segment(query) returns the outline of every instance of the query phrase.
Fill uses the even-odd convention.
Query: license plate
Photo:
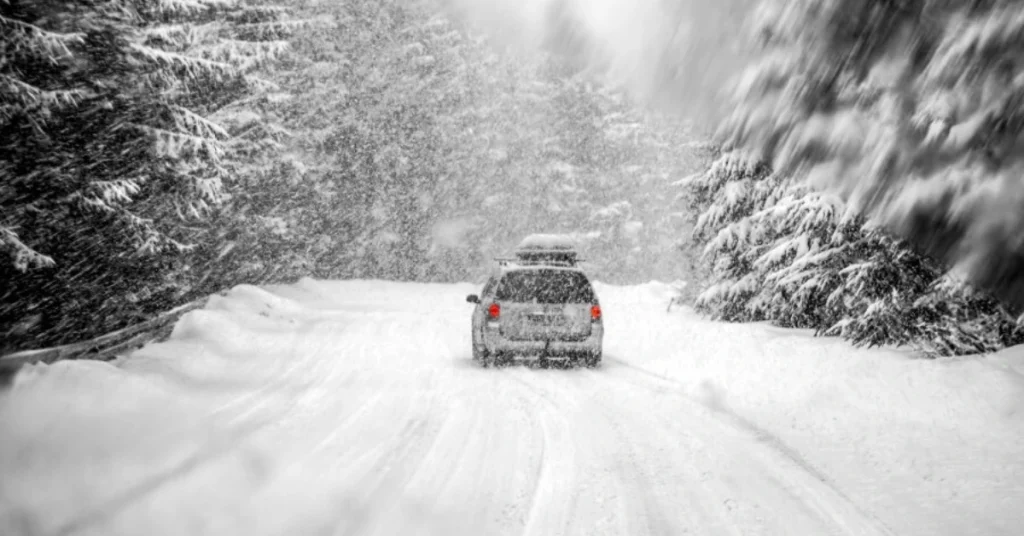
[[[544,326],[560,326],[565,324],[565,319],[562,315],[531,314],[529,317],[532,323]]]

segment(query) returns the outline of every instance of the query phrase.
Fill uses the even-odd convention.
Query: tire
[[[473,361],[483,361],[487,353],[487,349],[483,345],[483,333],[480,333],[480,343],[476,344],[476,328],[475,325],[469,333],[469,342],[473,347]]]
[[[486,368],[492,365],[493,360],[490,354],[483,345],[479,345],[474,342],[472,344],[472,357],[473,361]]]
[[[486,359],[489,364],[494,367],[498,368],[505,367],[509,366],[512,362],[510,355],[505,353],[499,353],[494,355],[488,354]]]
[[[601,365],[602,357],[601,351],[589,354],[585,358],[585,366],[588,368],[596,368]]]

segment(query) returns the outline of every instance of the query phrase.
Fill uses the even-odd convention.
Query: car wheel
[[[497,367],[506,367],[512,364],[512,359],[510,355],[506,353],[500,353],[493,355],[488,355],[488,360],[492,366]]]
[[[475,336],[471,332],[472,358],[475,361],[481,362],[485,361],[488,356],[488,353],[485,346],[483,345],[482,334],[479,345]]]
[[[484,368],[488,368],[492,366],[496,366],[498,363],[496,357],[491,354],[482,344],[478,345],[474,343],[473,346],[473,360]]]
[[[602,356],[601,352],[596,352],[587,355],[585,359],[585,363],[588,368],[596,368],[600,366],[602,360]]]

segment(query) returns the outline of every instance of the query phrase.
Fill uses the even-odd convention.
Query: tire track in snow
[[[303,470],[320,465],[324,470],[312,476],[318,484],[338,491],[343,505],[365,505],[395,486],[395,478],[413,470],[403,467],[432,436],[431,428],[441,426],[432,418],[433,396],[406,398],[409,392],[400,377],[365,374],[381,368],[376,364],[384,357],[375,341],[396,340],[395,324],[375,320],[370,314],[346,314],[346,330],[339,330],[333,318],[314,318],[300,326],[295,334],[268,351],[278,350],[284,363],[280,374],[217,407],[214,411],[233,420],[259,424],[259,444],[273,455],[280,466],[276,476],[265,487],[286,487],[305,475]],[[342,491],[351,485],[338,476],[339,471],[355,477],[373,497],[367,498]],[[294,384],[296,379],[304,381],[306,387],[297,397],[281,390],[283,386]],[[355,393],[350,390],[355,384],[353,378],[364,375],[369,383]],[[367,432],[382,437],[380,441],[367,444]],[[352,521],[361,518],[357,508],[348,508]],[[436,396],[437,390],[429,385],[423,392]],[[393,423],[402,426],[396,433],[387,431]],[[360,391],[371,389],[364,398]]]
[[[657,472],[650,453],[638,448],[636,435],[628,432],[624,420],[634,427],[637,422],[636,416],[623,412],[624,407],[615,405],[614,401],[608,398],[608,392],[600,387],[601,372],[585,369],[569,370],[564,383],[561,376],[538,375],[536,379],[544,384],[548,398],[557,397],[562,400],[554,405],[564,408],[576,405],[581,408],[572,424],[576,428],[573,432],[579,441],[584,440],[596,450],[594,458],[611,471],[614,488],[613,493],[618,499],[620,507],[614,534],[644,534],[655,535],[700,534],[707,524],[697,522],[684,514],[678,505],[665,503],[683,500],[693,506],[701,495],[683,479],[677,479],[679,466],[667,481],[653,479]],[[679,488],[677,495],[670,492],[674,485]],[[591,534],[589,529],[580,534]]]
[[[890,536],[894,533],[878,518],[858,505],[838,487],[834,481],[776,436],[726,407],[718,405],[711,407],[686,393],[686,386],[680,382],[652,372],[617,358],[608,359],[642,379],[631,383],[684,401],[700,410],[693,413],[716,421],[721,425],[738,433],[752,445],[762,445],[762,449],[750,449],[750,453],[762,459],[764,468],[773,470],[778,481],[797,493],[825,519],[829,520],[847,534],[877,534]],[[796,471],[781,471],[780,466],[786,466]],[[806,478],[794,479],[796,473],[804,474]],[[662,388],[667,384],[675,389]],[[774,454],[766,456],[764,450]]]
[[[301,398],[308,397],[312,388],[318,385],[323,385],[330,377],[319,374],[321,368],[331,364],[328,360],[314,358],[315,356],[303,355],[298,359],[288,359],[283,372],[279,375],[267,378],[258,388],[244,392],[229,400],[212,411],[215,415],[235,413],[231,416],[236,420],[243,420],[248,416],[265,412],[271,408],[277,409],[283,400],[291,406],[295,406]],[[310,318],[304,322],[286,344],[280,345],[282,354],[286,351],[301,347],[299,342],[316,337],[325,328],[329,328],[327,335],[336,336],[339,332],[335,329],[336,323],[326,318]],[[290,387],[297,384],[305,386],[298,398],[294,396]],[[259,363],[247,364],[250,368],[259,367]]]
[[[542,431],[539,454],[539,463],[536,474],[534,487],[523,533],[527,535],[537,535],[551,534],[552,528],[557,528],[554,534],[564,534],[569,522],[568,512],[572,510],[576,495],[575,476],[575,445],[569,440],[565,432],[566,422],[559,412],[560,409],[555,401],[545,393],[528,382],[518,373],[524,371],[507,368],[502,376],[513,380],[538,396],[543,402],[547,409],[539,414],[539,426]],[[563,426],[557,424],[558,419]]]
[[[427,454],[419,470],[406,484],[406,494],[415,497],[430,496],[429,504],[441,517],[455,515],[461,519],[455,523],[449,523],[450,529],[432,534],[522,534],[537,490],[542,459],[537,458],[538,446],[545,442],[543,426],[536,410],[536,397],[524,392],[518,382],[508,382],[505,374],[495,374],[467,368],[455,379],[460,385],[471,384],[452,398],[449,417],[432,449]],[[482,386],[480,378],[486,379]]]
[[[822,534],[820,524],[795,530],[791,527],[766,527],[762,504],[770,502],[751,479],[757,475],[737,465],[738,456],[724,451],[718,437],[707,433],[705,428],[690,421],[688,412],[661,404],[663,391],[656,390],[657,397],[642,401],[649,389],[635,390],[631,384],[624,384],[614,375],[597,373],[586,380],[600,385],[609,392],[626,392],[641,400],[641,406],[649,411],[625,414],[612,404],[611,399],[597,401],[610,422],[614,423],[622,437],[644,442],[642,452],[646,453],[646,471],[640,470],[645,482],[656,482],[658,487],[676,491],[671,498],[677,501],[684,500],[691,508],[687,510],[675,509],[677,519],[698,516],[698,521],[681,530],[663,520],[653,529],[664,534],[688,533],[693,534],[773,534],[782,533],[805,534]],[[803,522],[814,513],[808,510],[794,520]],[[769,486],[771,493],[777,491],[777,486]],[[792,513],[791,505],[785,505],[787,510]],[[660,456],[649,456],[659,450]],[[653,502],[663,504],[656,497]]]
[[[627,519],[641,520],[642,525],[619,529],[620,534],[733,533],[776,534],[780,531],[804,534],[869,534],[873,532],[838,524],[840,516],[830,511],[823,511],[818,503],[809,499],[803,486],[793,485],[778,479],[777,461],[756,458],[758,448],[744,433],[738,436],[732,428],[713,433],[718,427],[709,427],[686,408],[702,410],[686,399],[683,407],[667,407],[659,403],[662,395],[672,392],[657,385],[652,387],[659,397],[643,401],[653,389],[649,383],[624,382],[613,372],[583,370],[568,375],[571,383],[550,376],[544,384],[548,395],[564,398],[568,403],[554,402],[562,407],[579,400],[581,394],[598,391],[604,395],[590,399],[603,418],[595,420],[584,414],[579,426],[591,435],[610,425],[616,433],[616,437],[599,436],[587,438],[605,444],[618,440],[630,446],[627,465],[619,464],[618,475],[631,475],[633,484],[629,489],[641,498],[640,507],[626,511]],[[712,524],[710,518],[691,520],[694,515],[712,515],[721,522]],[[689,511],[678,510],[683,502],[695,507]],[[651,408],[641,413],[625,412],[638,408]],[[638,393],[627,401],[621,394],[625,393]],[[770,517],[779,512],[788,513],[785,517]],[[741,440],[723,443],[722,439]],[[803,515],[791,516],[801,510]]]
[[[714,507],[705,501],[705,494],[699,493],[692,484],[697,479],[687,480],[682,478],[678,479],[689,483],[684,488],[685,497],[679,496],[670,497],[670,501],[683,500],[693,508],[688,511],[678,508],[674,510],[674,515],[668,515],[662,502],[653,492],[656,486],[651,476],[660,473],[663,479],[666,472],[656,471],[650,462],[644,464],[643,457],[634,444],[637,436],[626,431],[629,426],[635,426],[641,421],[633,415],[623,415],[619,408],[610,407],[606,401],[598,400],[596,404],[604,418],[611,426],[619,440],[628,445],[629,455],[628,466],[635,481],[635,488],[641,491],[645,513],[644,519],[647,525],[647,534],[669,535],[683,533],[700,533],[701,528],[706,529],[709,523],[692,524],[692,531],[690,526],[679,526],[686,515],[702,514],[720,519],[726,518],[720,508]],[[729,526],[730,532],[736,535],[742,534],[737,528]],[[623,422],[623,417],[628,417],[628,424]],[[648,433],[657,434],[657,430],[652,430]],[[664,459],[659,459],[654,461],[664,463]],[[678,476],[678,472],[668,478]],[[660,482],[662,488],[667,483]],[[676,467],[677,472],[682,468]]]
[[[425,508],[440,511],[438,501],[452,492],[452,484],[469,480],[479,483],[473,488],[479,491],[466,499],[490,498],[484,504],[492,504],[498,490],[481,484],[488,474],[487,460],[483,466],[474,465],[467,471],[467,467],[473,460],[472,453],[488,452],[484,446],[492,436],[485,434],[487,416],[476,406],[467,411],[465,407],[455,407],[447,416],[430,448],[425,452],[421,463],[407,479],[404,486],[405,494],[423,500]],[[477,529],[471,532],[484,533],[478,529],[485,524],[484,512],[478,510],[473,517],[461,525]],[[465,534],[471,531],[461,530]]]
[[[502,396],[474,389],[470,394],[485,398],[480,403],[467,405],[461,395],[454,408],[438,403],[433,409],[423,410],[424,421],[443,414],[440,424],[419,428],[430,431],[405,432],[385,448],[368,450],[347,464],[349,474],[339,476],[347,488],[360,491],[349,500],[337,522],[337,534],[405,534],[415,525],[422,534],[494,534],[495,530],[479,530],[496,522],[501,533],[519,533],[507,524],[515,519],[496,519],[501,501],[518,489],[516,480],[502,481],[495,477],[496,468],[508,467],[507,453],[518,454],[523,442],[519,434],[494,434],[508,429],[492,426],[505,416],[494,411],[507,411],[511,394],[515,410],[527,420],[527,430],[539,430],[543,427],[535,418],[534,404],[515,390],[502,389]],[[392,414],[392,422],[400,423],[418,419],[413,413]],[[471,502],[451,503],[453,492],[459,492]],[[458,509],[447,511],[437,506],[440,498]],[[474,507],[468,518],[465,511],[467,504]],[[385,466],[391,466],[391,472],[382,471]]]
[[[403,479],[414,473],[438,436],[437,432],[444,424],[431,418],[431,404],[417,406],[418,396],[404,400],[378,393],[355,413],[325,435],[310,448],[307,465],[317,463],[321,464],[318,478],[323,478],[330,489],[337,490],[340,503],[335,520],[329,524],[334,526],[334,532],[342,534],[359,534],[371,530],[381,517],[368,514],[378,510],[378,505],[393,504]],[[391,431],[391,424],[399,424],[400,428]],[[317,418],[316,423],[321,426],[326,422]],[[396,408],[395,401],[405,402]],[[378,438],[388,438],[381,441],[371,441]]]

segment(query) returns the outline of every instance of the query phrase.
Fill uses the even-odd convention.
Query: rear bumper
[[[544,355],[555,357],[566,357],[592,355],[601,354],[603,341],[603,324],[593,324],[590,336],[585,339],[576,341],[565,341],[556,339],[529,341],[508,339],[502,336],[497,326],[485,326],[483,335],[484,345],[491,355],[502,354],[527,357],[538,357]]]

